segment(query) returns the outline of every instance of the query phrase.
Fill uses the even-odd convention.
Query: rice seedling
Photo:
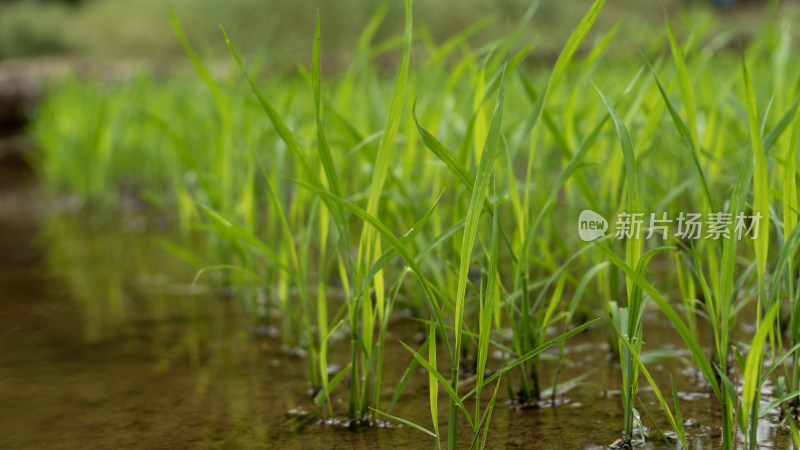
[[[633,353],[641,355],[642,343],[642,334],[643,292],[630,278],[626,278],[628,306],[624,308],[619,308],[615,302],[611,302],[611,319],[618,334],[625,345],[619,345],[622,370],[622,398],[625,415],[625,426],[624,437],[626,441],[630,441],[633,435],[634,417],[638,415],[634,407],[634,400],[638,386],[638,364],[635,364]],[[643,210],[639,190],[639,184],[636,174],[636,163],[630,136],[625,125],[605,96],[598,91],[609,111],[619,135],[626,168],[627,190],[627,212],[632,215],[641,214]],[[645,272],[650,258],[661,249],[655,249],[642,256],[642,239],[638,236],[629,236],[626,240],[626,264],[631,267],[636,267],[636,271],[641,275]],[[641,422],[638,427],[642,428]]]
[[[648,363],[647,351],[661,349],[658,340],[648,340],[648,320],[667,319],[689,362],[695,389],[710,392],[720,413],[722,447],[757,445],[759,420],[778,406],[789,412],[799,396],[800,301],[795,254],[798,244],[797,155],[800,109],[795,101],[797,62],[785,56],[763,65],[774,45],[785,49],[794,33],[783,28],[768,31],[779,38],[754,40],[741,60],[698,30],[685,39],[669,19],[653,42],[668,51],[611,59],[622,25],[594,31],[606,1],[595,0],[554,59],[527,63],[538,43],[524,35],[540,4],[532,4],[506,38],[472,47],[476,34],[495,19],[488,17],[440,44],[414,26],[412,1],[405,0],[403,31],[375,42],[390,7],[381,7],[366,25],[350,65],[334,76],[325,70],[325,17],[316,17],[308,67],[299,63],[297,76],[265,75],[256,63],[235,49],[236,30],[221,30],[232,56],[230,71],[217,77],[194,51],[176,19],[173,28],[196,72],[191,78],[161,81],[142,75],[135,84],[110,87],[91,82],[67,81],[40,109],[34,131],[43,149],[40,168],[50,190],[110,206],[129,196],[149,202],[182,230],[184,238],[203,242],[197,251],[166,244],[175,253],[207,265],[197,275],[242,300],[256,325],[278,325],[286,351],[306,358],[307,378],[318,417],[353,427],[391,419],[430,436],[436,448],[485,447],[492,437],[491,421],[503,399],[518,407],[559,407],[569,389],[584,389],[592,371],[566,378],[561,372],[574,364],[569,340],[602,317],[621,376],[619,425],[623,443],[654,438],[643,422],[648,416],[662,436],[668,426],[685,449],[694,431],[686,429],[685,374],[669,373],[669,387]],[[611,232],[588,243],[571,231],[582,210],[632,216],[669,211],[729,215],[716,240],[703,230],[696,239],[665,232],[662,238]],[[409,365],[403,374],[384,372],[399,308],[409,312],[422,337],[415,343],[400,335]],[[429,426],[394,410],[422,367]],[[744,224],[759,230],[754,239],[737,237],[736,216],[756,217]],[[78,104],[88,119],[79,123],[58,112]],[[387,76],[376,57],[396,60],[396,70]],[[644,396],[660,405],[664,415],[648,410]],[[135,117],[137,133],[122,132]],[[335,356],[331,349],[345,348],[346,358]],[[639,389],[642,376],[653,390]]]
[[[715,348],[713,362],[706,360],[699,343],[682,320],[662,298],[650,294],[678,330],[718,399],[722,410],[722,443],[725,448],[733,448],[735,444],[735,426],[737,422],[749,448],[754,448],[756,440],[757,417],[764,414],[758,408],[761,387],[766,379],[761,377],[764,344],[768,335],[773,335],[776,325],[777,303],[773,301],[766,302],[765,279],[766,252],[769,248],[769,228],[760,232],[754,243],[756,258],[758,331],[751,344],[746,363],[742,363],[741,356],[737,354],[743,381],[741,397],[737,394],[730,376],[728,362],[731,316],[741,306],[735,306],[736,288],[742,285],[734,280],[736,240],[729,236],[722,242],[721,277],[717,280],[716,275],[704,276],[699,269],[703,264],[698,249],[690,249],[694,262],[696,275],[706,298],[705,311],[714,331]],[[759,128],[756,101],[746,63],[742,62],[742,67],[751,144],[749,149],[755,157],[743,164],[729,206],[729,211],[743,211],[751,178],[753,185],[753,210],[757,218],[769,217],[769,196],[767,188],[767,166],[762,138],[763,126]],[[670,103],[664,88],[656,76],[656,82],[679,133],[692,151],[692,155],[704,186],[705,178],[693,144],[696,140]],[[676,54],[675,58],[682,89],[689,105],[694,104],[690,94],[691,88],[685,81],[687,74],[681,58]],[[686,446],[685,433],[682,424],[675,420],[662,396],[658,393],[658,398],[682,444]],[[713,251],[707,261],[710,274],[718,270]],[[645,373],[634,342],[624,342],[635,356]],[[641,271],[636,269],[637,277],[634,282],[650,289],[644,280]],[[771,290],[769,300],[775,300],[780,289],[778,282]],[[791,255],[795,250],[787,238],[787,245],[783,248],[785,255]],[[623,269],[630,280],[634,272],[627,261]],[[794,396],[777,398],[770,409]],[[781,271],[785,261],[783,256],[778,258],[777,274]],[[668,24],[673,52],[678,48]],[[673,396],[676,415],[680,415],[677,397]],[[707,206],[711,206],[711,199],[705,186]],[[784,129],[776,127],[775,131],[778,136]],[[654,389],[658,389],[648,375],[648,379]],[[777,138],[774,133],[770,138],[770,144]],[[623,268],[622,261],[611,261]],[[760,314],[768,308],[762,321]],[[620,331],[619,335],[623,338],[629,336]],[[620,133],[624,148],[624,133]],[[631,437],[626,427],[626,438]],[[710,288],[707,279],[713,280]],[[623,394],[623,403],[628,401]]]

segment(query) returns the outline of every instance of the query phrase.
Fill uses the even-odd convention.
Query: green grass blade
[[[591,29],[604,5],[606,0],[595,0],[591,7],[571,35],[558,57],[544,93],[533,108],[530,119],[532,129],[530,135],[530,144],[525,181],[530,183],[534,159],[534,151],[539,135],[541,115],[546,106],[551,93],[562,77],[570,61]],[[525,216],[528,216],[530,202],[528,196],[528,190],[526,190],[525,203]],[[523,258],[529,249],[523,247],[522,252]]]
[[[397,255],[397,251],[393,246],[384,252],[372,266],[365,276],[361,281],[361,285],[360,289],[356,294],[356,298],[364,292],[374,276],[388,264]],[[429,220],[438,205],[443,193],[443,191],[434,203],[420,220],[416,222],[408,232],[401,237],[400,241],[405,245],[410,244],[413,240],[423,229]],[[420,258],[418,254],[417,259]]]
[[[668,16],[665,11],[665,19],[670,46],[675,64],[685,112],[687,118],[692,146],[695,148],[699,148],[699,141],[697,125],[695,96],[694,95],[689,74],[682,53],[681,49],[676,40]]]
[[[783,363],[786,359],[797,351],[800,347],[800,342],[784,352],[779,359],[775,360],[772,364],[763,374],[759,382],[759,385],[763,385],[767,380]]]
[[[785,275],[784,271],[790,267],[789,264],[790,259],[800,245],[800,228],[795,228],[786,238],[785,242],[775,263],[774,270],[769,279],[769,305],[777,303],[782,290],[782,286],[780,282],[781,277]],[[790,279],[793,276],[789,275]]]
[[[481,388],[483,380],[489,352],[490,335],[492,324],[492,316],[494,311],[497,292],[499,236],[498,230],[499,226],[498,214],[494,214],[492,222],[492,226],[491,243],[489,253],[489,270],[486,278],[487,282],[484,298],[479,299],[479,333],[477,357],[476,378],[477,393],[476,394],[476,417],[480,416],[480,408]]]
[[[639,184],[637,173],[636,160],[630,136],[627,128],[610,102],[597,87],[595,87],[606,106],[611,117],[615,125],[622,149],[624,162],[626,170],[627,190],[627,213],[632,215],[635,214],[643,213],[642,208]],[[626,239],[626,261],[629,266],[633,267],[637,267],[642,252],[643,244],[641,236],[633,236],[635,237]],[[630,302],[635,285],[630,279],[627,279],[627,291]]]
[[[721,362],[727,365],[728,343],[730,320],[731,304],[733,300],[736,262],[736,256],[738,240],[734,239],[726,239],[723,244],[722,256],[720,267],[721,272],[719,284],[719,293],[718,318],[711,322],[718,324],[720,328],[717,341],[717,352]],[[731,198],[729,209],[732,214],[745,211],[747,195],[754,168],[753,158],[745,158],[739,173]]]
[[[392,97],[383,132],[376,157],[366,212],[374,215],[376,213],[391,160],[392,150],[399,125],[408,86],[408,72],[411,49],[412,31],[412,13],[410,0],[405,0],[406,22],[403,53],[395,84],[394,92]]]
[[[277,111],[266,98],[250,76],[224,28],[220,27],[227,44],[236,62],[258,100],[260,105],[267,115],[273,126],[287,147],[299,161],[302,169],[312,184],[317,187],[323,187],[320,179],[296,137],[286,125]],[[333,215],[340,233],[342,236],[346,236],[347,227],[338,207],[334,203],[329,204],[326,198],[326,203]]]
[[[437,449],[441,447],[439,435],[438,406],[438,381],[433,372],[429,372],[429,395],[430,411],[437,440]],[[437,372],[436,329],[435,322],[431,319],[429,328],[428,349],[428,361],[431,367]]]
[[[505,88],[504,76],[498,94],[497,102],[478,168],[475,184],[467,212],[464,233],[461,248],[461,260],[459,268],[459,277],[455,305],[455,361],[457,366],[462,337],[461,336],[466,287],[472,250],[477,232],[478,224],[483,206],[490,177],[499,145],[500,129],[504,104]]]
[[[321,404],[326,401],[330,394],[347,375],[351,369],[351,365],[349,364],[341,370],[332,378],[330,380],[326,386],[325,386],[318,392],[314,398],[314,402],[317,404]]]
[[[289,271],[288,266],[274,253],[272,249],[251,232],[245,229],[221,213],[204,204],[197,204],[204,211],[211,221],[215,229],[222,234],[239,238],[253,246],[263,253],[268,259],[285,272]]]
[[[581,325],[537,347],[516,359],[494,373],[483,381],[482,387],[484,387],[507,372],[528,361],[538,355],[542,352],[555,345],[581,332],[599,320],[598,318]],[[465,400],[476,393],[476,388],[474,388],[463,396],[461,400]]]
[[[200,278],[207,272],[215,270],[229,270],[241,273],[261,283],[262,285],[267,286],[269,283],[256,273],[244,267],[226,264],[220,264],[218,265],[209,266],[199,269],[196,273],[191,284],[192,286],[196,285]]]
[[[384,188],[392,156],[396,136],[400,123],[400,117],[404,106],[408,84],[408,77],[412,38],[412,12],[410,0],[405,0],[406,22],[404,40],[403,53],[395,84],[394,90],[374,164],[366,211],[369,215],[377,215],[380,201]],[[381,242],[374,229],[365,224],[359,245],[358,260],[359,268],[365,263],[368,267],[381,256]],[[383,271],[378,271],[373,278],[375,286],[374,294],[376,299],[375,304],[379,320],[383,319],[385,304]],[[364,309],[364,329],[373,330],[369,323],[371,302],[366,301],[362,304]],[[371,348],[371,331],[365,334]]]
[[[219,86],[198,55],[194,51],[188,41],[175,12],[171,8],[170,13],[171,23],[175,34],[184,52],[190,59],[198,75],[212,92],[212,94],[217,102],[219,102],[222,94],[220,90]]]
[[[567,42],[560,54],[557,60],[550,78],[545,96],[546,98],[552,89],[560,80],[567,66],[585,38],[591,29],[605,3],[605,0],[595,0],[594,2],[579,24],[573,32]]]
[[[766,406],[761,409],[758,415],[759,419],[764,416],[771,410],[783,403],[796,397],[800,396],[800,389],[786,394],[772,401]]]
[[[604,245],[595,243],[596,247],[601,250],[612,263],[625,273],[625,274],[631,281],[639,286],[656,303],[676,329],[684,342],[692,354],[699,368],[708,381],[717,397],[721,399],[721,392],[711,365],[706,358],[702,348],[696,340],[689,329],[674,309],[653,286],[634,270],[623,261],[620,260],[613,251]]]
[[[751,343],[750,351],[748,353],[745,364],[745,369],[743,375],[742,400],[742,406],[739,413],[743,418],[741,423],[748,424],[754,403],[758,400],[761,387],[758,383],[760,379],[761,368],[766,340],[769,333],[773,330],[772,326],[779,311],[779,305],[775,304],[768,311],[760,325],[758,330]]]
[[[361,208],[346,200],[336,196],[320,188],[298,180],[291,179],[295,184],[309,190],[338,204],[372,226],[397,250],[399,255],[405,260],[409,267],[417,277],[421,284],[429,305],[433,311],[438,324],[443,330],[445,325],[441,311],[430,284],[427,280],[418,264],[404,245],[380,220],[369,214]],[[446,338],[444,341],[448,356],[452,361],[452,353],[449,342]]]
[[[679,422],[680,416],[679,410],[675,409],[678,416],[678,420],[672,413],[667,403],[660,390],[641,359],[639,354],[627,338],[622,335],[618,328],[617,332],[620,337],[620,341],[625,345],[632,357],[639,366],[641,372],[645,377],[653,390],[653,392],[656,396],[658,401],[665,413],[673,429],[680,437],[682,445],[686,448],[686,442],[685,431],[682,432],[683,428],[683,423]],[[676,407],[677,409],[677,397],[674,397]]]
[[[316,123],[318,140],[318,149],[320,160],[322,163],[330,189],[336,196],[343,197],[340,185],[340,181],[335,168],[330,148],[326,134],[322,125],[321,86],[320,72],[321,68],[320,59],[320,22],[319,11],[317,11],[314,43],[312,53],[312,86],[314,95]]]
[[[489,424],[491,423],[491,419],[501,380],[502,379],[498,378],[492,397],[488,405],[487,405],[484,422],[485,422],[483,435],[480,448],[483,449],[486,447],[487,438],[489,430]]]
[[[410,347],[401,341],[400,343],[414,356],[418,363],[426,369],[430,375],[434,376],[437,381],[444,387],[451,401],[455,403],[462,411],[465,415],[471,427],[475,428],[472,419],[466,407],[463,402],[449,382],[445,379],[439,371],[428,362],[428,360]]]
[[[800,139],[800,105],[798,105],[795,112],[790,141],[785,157],[784,168],[783,195],[783,200],[782,204],[783,210],[783,231],[787,243],[790,236],[797,226],[798,220],[798,211],[800,211],[800,203],[798,200],[796,179],[797,177],[797,168],[796,170],[798,147],[798,139]],[[793,255],[789,255],[787,263],[788,269],[788,273],[793,273],[793,267],[795,267]],[[792,317],[792,335],[794,340],[797,320],[800,320],[795,313]],[[789,297],[793,298],[794,283],[790,278],[788,286],[789,292]]]
[[[592,267],[584,273],[575,289],[573,296],[569,304],[568,311],[568,321],[576,314],[575,313],[583,297],[584,292],[593,278],[602,270],[609,266],[609,262],[602,262]]]
[[[762,305],[761,300],[763,292],[763,280],[765,275],[769,245],[769,228],[770,220],[768,167],[759,126],[759,120],[756,97],[745,60],[742,59],[742,71],[745,88],[745,101],[754,160],[753,189],[753,215],[760,214],[762,219],[758,236],[755,240],[755,248],[759,286],[759,305]]]
[[[429,132],[420,124],[416,114],[416,100],[412,108],[412,114],[419,133],[425,146],[435,154],[441,161],[445,163],[448,167],[461,181],[470,191],[473,189],[475,181],[471,174],[464,170],[461,165],[452,153],[434,136]]]
[[[390,412],[399,399],[403,391],[407,385],[418,366],[417,360],[413,357],[400,380],[397,384],[396,388],[386,412]],[[430,341],[428,339],[420,350],[420,352],[425,352]]]
[[[706,178],[699,159],[698,148],[696,137],[679,115],[669,98],[662,84],[655,71],[648,61],[647,63],[654,78],[662,98],[666,106],[676,128],[689,149],[694,163],[701,181],[704,195],[705,205],[709,212],[714,211],[712,199]],[[688,102],[684,105],[689,110]]]
[[[678,435],[681,442],[684,448],[688,447],[687,446],[686,441],[686,433],[683,419],[681,411],[677,388],[676,388],[674,380],[670,374],[670,376],[673,404],[675,409],[675,430]]]
[[[800,105],[800,101],[796,101],[790,109],[786,111],[771,130],[764,136],[763,141],[764,150],[770,155],[774,157],[772,148],[785,131],[797,118],[797,109]],[[791,143],[787,148],[791,152],[792,146]]]
[[[472,24],[455,34],[435,49],[427,62],[430,66],[435,67],[450,53],[455,49],[461,45],[470,37],[476,33],[497,21],[499,15],[495,14],[491,14]]]
[[[433,437],[438,438],[437,434],[419,425],[408,420],[397,417],[370,407],[369,409],[374,412],[389,418],[403,424],[411,427],[419,431],[421,431]]]

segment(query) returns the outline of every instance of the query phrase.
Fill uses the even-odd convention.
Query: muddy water
[[[197,447],[248,448],[430,448],[433,442],[428,436],[406,427],[384,426],[351,430],[321,423],[308,394],[305,360],[282,351],[280,340],[258,332],[236,298],[223,299],[202,286],[190,286],[194,269],[165,251],[159,233],[147,232],[135,215],[112,228],[84,213],[44,214],[34,177],[18,157],[3,157],[0,164],[0,448],[62,447],[67,448],[174,448]],[[497,402],[488,444],[492,448],[597,448],[617,440],[622,424],[619,365],[609,354],[604,331],[597,327],[570,340],[559,377],[563,382],[589,373],[582,383],[540,408],[521,409]],[[647,364],[662,389],[668,389],[670,372],[676,377],[693,448],[716,448],[719,444],[719,418],[711,396],[693,369],[674,333],[653,310],[646,315],[645,347],[650,351]],[[397,341],[413,342],[419,326],[407,318],[392,322],[386,351],[384,401],[391,399],[394,385],[411,359]],[[391,413],[426,425],[430,423],[427,405],[426,374],[418,372]],[[758,435],[762,448],[787,448],[791,441],[776,414],[763,419]],[[665,432],[669,428],[644,378],[640,381],[641,401]],[[330,360],[344,365],[349,353],[345,343],[334,344]],[[547,357],[542,361],[544,387],[553,379],[555,364]],[[343,411],[347,393],[341,389],[334,394],[334,407]],[[446,417],[446,397],[440,398],[441,418]],[[662,448],[666,445],[650,440],[644,448]],[[501,387],[501,399],[509,397]]]

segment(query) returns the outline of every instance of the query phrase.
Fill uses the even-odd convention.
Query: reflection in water
[[[16,234],[24,239],[2,239],[2,253],[13,251],[17,256],[14,269],[4,265],[0,271],[0,331],[0,404],[0,448],[12,448],[59,444],[68,447],[180,447],[197,446],[309,448],[316,447],[367,448],[387,446],[431,447],[430,437],[408,428],[380,427],[355,431],[319,424],[308,394],[304,360],[281,352],[281,341],[256,334],[244,301],[211,295],[213,288],[190,285],[197,269],[161,245],[166,236],[140,231],[140,226],[95,227],[84,217],[62,213],[39,224],[35,247],[29,244],[34,232]],[[499,407],[495,410],[489,445],[552,448],[607,444],[618,438],[622,421],[617,363],[598,342],[605,342],[599,329],[576,337],[567,348],[560,379],[567,382],[591,371],[591,377],[562,395],[554,408],[526,409]],[[693,448],[713,448],[719,444],[719,418],[711,398],[679,351],[650,352],[648,365],[660,386],[668,386],[670,373],[675,374]],[[397,341],[410,341],[418,326],[411,320],[399,319],[392,323],[386,349],[386,385],[382,392],[387,405],[410,358]],[[426,425],[428,421],[426,376],[422,373],[415,375],[392,413]],[[673,332],[656,313],[648,313],[645,341],[667,348],[682,348]],[[761,444],[782,448],[792,444],[776,413],[762,421],[758,433]],[[653,393],[642,385],[639,406],[651,413],[661,429],[668,429]],[[330,362],[346,365],[349,354],[345,344],[332,346]],[[334,407],[343,412],[347,402],[341,386],[334,396]],[[542,380],[553,380],[554,365],[544,358]],[[662,447],[653,440],[646,447]],[[31,223],[18,227],[32,230]]]
[[[304,377],[305,361],[282,354],[279,340],[256,336],[244,306],[238,300],[213,296],[209,287],[190,285],[196,270],[162,246],[165,236],[117,227],[96,228],[84,217],[63,213],[40,223],[34,245],[11,240],[17,251],[35,255],[33,264],[22,264],[13,275],[19,280],[21,269],[38,289],[21,292],[0,272],[0,295],[4,312],[37,307],[44,311],[36,324],[23,324],[30,318],[23,314],[0,314],[0,328],[5,336],[0,346],[0,400],[10,408],[0,408],[0,448],[15,448],[54,443],[72,448],[99,447],[267,446],[310,447],[324,442],[366,448],[384,440],[413,446],[428,445],[425,437],[406,429],[382,428],[357,432],[318,425]],[[331,358],[347,358],[343,350]]]

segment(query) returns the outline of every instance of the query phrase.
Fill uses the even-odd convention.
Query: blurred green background
[[[0,59],[5,59],[55,54],[102,59],[169,59],[182,54],[171,27],[169,9],[173,8],[194,45],[211,58],[226,56],[227,52],[218,25],[224,25],[240,48],[247,53],[258,52],[266,63],[290,67],[310,53],[315,13],[318,8],[322,16],[323,49],[334,68],[338,59],[347,59],[367,21],[380,8],[381,2],[373,0],[226,0],[127,0],[0,0]],[[760,0],[611,0],[606,6],[596,29],[606,30],[619,20],[624,19],[614,52],[625,53],[647,50],[660,42],[653,42],[650,28],[663,29],[662,4],[677,23],[677,31],[682,35],[697,27],[710,27],[710,34],[733,33],[738,41],[745,41],[756,32],[767,13],[786,6],[787,2]],[[456,4],[440,0],[417,0],[414,5],[416,34],[439,41],[490,15],[498,20],[473,38],[477,42],[505,35],[532,3],[528,0],[463,1]],[[536,54],[543,58],[556,51],[590,4],[590,0],[543,0],[523,39],[537,38]],[[402,2],[389,2],[389,13],[377,35],[377,39],[386,39],[402,31]]]

